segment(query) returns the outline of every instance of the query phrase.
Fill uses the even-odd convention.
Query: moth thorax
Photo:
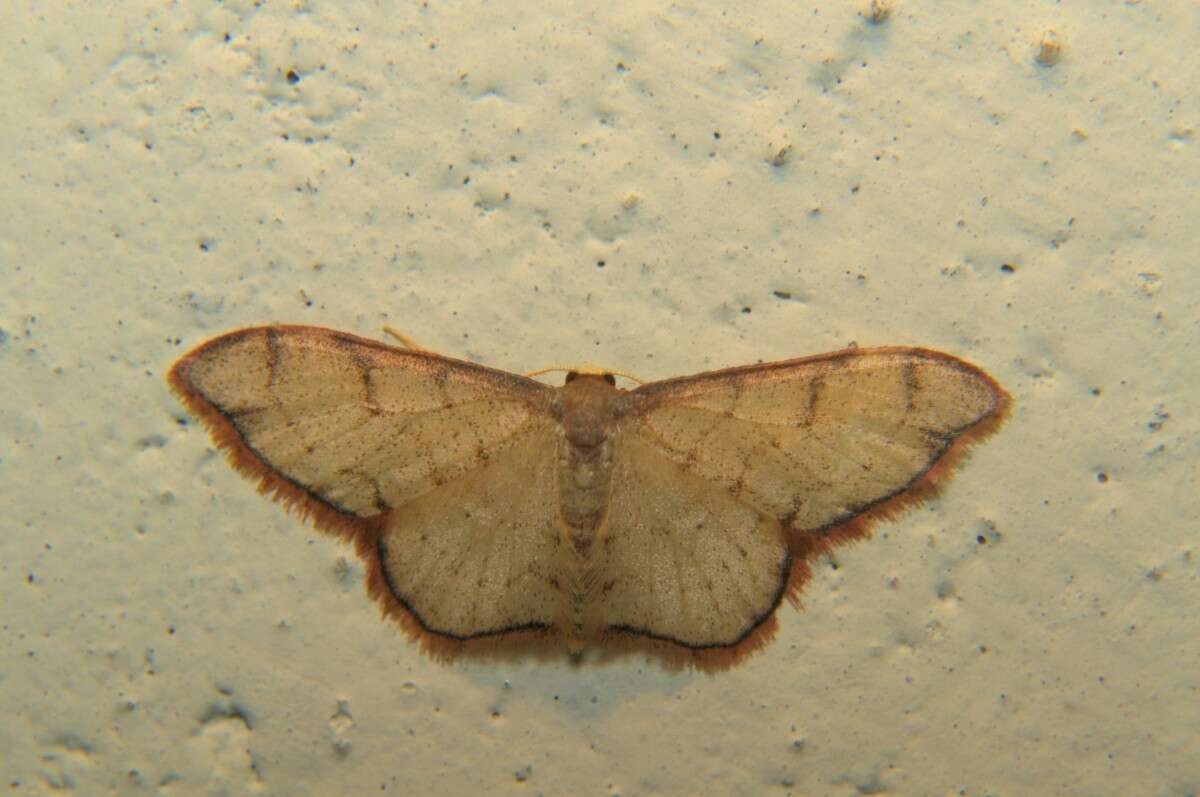
[[[574,448],[589,449],[599,446],[608,436],[611,427],[615,400],[621,392],[602,376],[587,374],[578,374],[562,388],[560,404],[560,417],[567,440]]]

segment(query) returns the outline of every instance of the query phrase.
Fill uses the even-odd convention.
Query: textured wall
[[[613,4],[589,13],[570,3],[18,3],[0,37],[0,460],[0,776],[8,794],[310,795],[1071,794],[1190,795],[1200,790],[1197,715],[1197,298],[1200,294],[1197,10],[1193,2],[926,2],[902,0],[877,24],[863,3]],[[374,337],[389,322],[435,350],[516,371],[591,360],[650,379],[861,344],[923,344],[983,365],[1015,396],[1013,419],[971,456],[945,495],[817,567],[801,613],[784,606],[775,643],[727,674],[676,673],[647,658],[435,663],[379,618],[352,552],[263,500],[228,467],[166,389],[163,372],[186,348],[221,331],[272,321],[320,324]]]

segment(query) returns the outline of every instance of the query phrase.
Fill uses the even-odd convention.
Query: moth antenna
[[[600,376],[607,375],[619,376],[641,385],[646,381],[625,372],[591,365],[580,365],[578,366],[552,366],[525,373],[524,376],[531,378],[553,372],[561,372]]]
[[[403,347],[416,351],[429,351],[427,349],[416,342],[410,337],[396,329],[388,325],[382,325],[383,332],[397,340]]]

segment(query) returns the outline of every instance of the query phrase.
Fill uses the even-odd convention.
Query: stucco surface
[[[0,35],[0,582],[0,774],[7,794],[302,795],[358,794],[525,795],[1194,795],[1200,788],[1197,398],[1200,143],[1196,83],[1200,15],[1194,2],[901,2],[877,25],[866,3],[611,3],[591,12],[574,3],[18,3]],[[1010,423],[971,456],[941,498],[877,529],[874,539],[818,564],[801,612],[784,606],[774,644],[726,674],[673,671],[642,657],[436,663],[377,616],[352,552],[268,503],[231,470],[165,387],[164,372],[185,349],[222,331],[273,321],[318,324],[376,337],[388,322],[435,350],[516,371],[593,361],[650,379],[858,345],[915,344],[946,350],[986,367],[1016,398]],[[1036,60],[1048,35],[1062,46],[1056,64]]]

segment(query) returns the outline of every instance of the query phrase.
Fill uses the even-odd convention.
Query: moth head
[[[581,376],[592,377],[598,377],[610,385],[615,386],[616,382],[616,375],[611,371],[598,366],[586,364],[584,365],[576,366],[567,371],[565,378],[564,384],[568,384]]]

